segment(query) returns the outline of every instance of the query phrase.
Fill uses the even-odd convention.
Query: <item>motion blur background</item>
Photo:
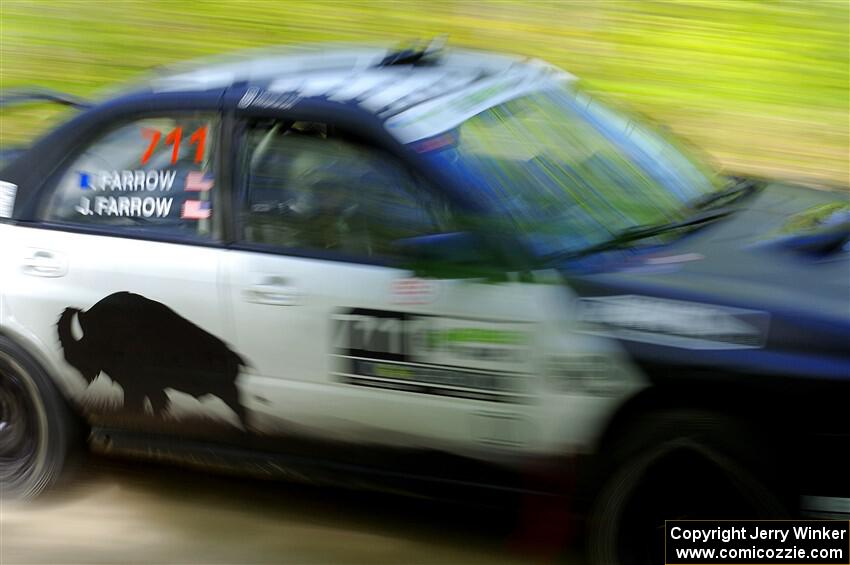
[[[663,124],[712,155],[718,163],[734,171],[797,179],[828,186],[848,184],[848,83],[848,27],[850,4],[847,0],[691,0],[675,2],[613,0],[538,2],[516,0],[394,1],[247,0],[147,0],[38,1],[2,0],[0,4],[0,88],[39,85],[85,96],[165,64],[201,56],[266,45],[329,41],[395,41],[449,34],[450,44],[520,53],[546,59],[585,79],[589,88],[617,100]],[[52,125],[61,110],[40,107],[3,116],[0,140],[4,147],[25,141]]]
[[[0,89],[37,85],[87,97],[172,62],[245,48],[324,41],[391,42],[448,34],[450,45],[508,51],[543,58],[583,78],[590,89],[642,113],[703,149],[727,170],[795,180],[826,187],[847,187],[850,146],[848,0],[693,0],[676,2],[586,1],[531,2],[526,0],[373,2],[302,0],[141,0],[41,1],[0,0]],[[311,494],[287,485],[272,487],[146,467],[100,467],[72,492],[25,508],[0,507],[0,562],[201,562],[276,561],[286,554],[292,562],[404,562],[489,562],[514,561],[513,553],[503,554],[504,539],[517,539],[511,523],[490,529],[489,516],[460,514],[394,502],[380,504],[377,519],[374,498],[323,492]],[[0,113],[0,146],[26,143],[62,118],[62,108],[33,106]]]

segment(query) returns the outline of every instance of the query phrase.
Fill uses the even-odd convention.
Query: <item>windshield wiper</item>
[[[718,202],[730,200],[733,201],[749,195],[762,188],[763,184],[755,180],[739,177],[730,177],[729,182],[725,188],[705,195],[696,199],[690,203],[690,207],[697,210],[706,209]]]
[[[547,262],[559,260],[577,258],[595,253],[624,247],[633,242],[682,229],[692,229],[726,216],[733,212],[729,209],[715,209],[690,216],[683,220],[667,223],[638,226],[627,228],[617,233],[610,239],[598,244],[576,251],[557,252],[545,258]]]

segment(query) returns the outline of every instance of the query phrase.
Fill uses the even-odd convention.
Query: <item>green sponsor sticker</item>
[[[437,330],[431,330],[428,334],[428,346],[434,348],[444,344],[479,343],[509,345],[523,345],[526,341],[526,334],[523,332],[481,328],[455,328],[457,329]]]
[[[374,376],[385,378],[408,379],[415,377],[415,373],[411,368],[390,364],[376,364],[374,368]]]

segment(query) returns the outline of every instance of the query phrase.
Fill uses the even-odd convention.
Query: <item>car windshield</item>
[[[414,143],[413,147],[436,166],[462,180],[465,186],[488,199],[489,208],[520,227],[540,254],[571,252],[599,245],[632,228],[680,221],[693,212],[689,205],[719,187],[717,178],[687,157],[680,148],[626,116],[618,114],[580,91],[568,86],[537,91],[486,109],[464,121],[456,128]]]

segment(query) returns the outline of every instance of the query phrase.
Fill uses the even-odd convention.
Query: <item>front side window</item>
[[[357,257],[398,257],[398,242],[407,238],[444,232],[448,229],[448,211],[422,183],[392,157],[324,124],[300,122],[273,122],[251,125],[248,130],[242,156],[246,200],[242,221],[243,240],[288,249],[335,252]]]
[[[211,232],[215,183],[214,150],[217,122],[212,116],[195,114],[178,117],[147,118],[120,125],[89,143],[65,168],[42,215],[47,221],[79,226],[106,227],[119,232],[154,232],[166,235],[207,238]]]

